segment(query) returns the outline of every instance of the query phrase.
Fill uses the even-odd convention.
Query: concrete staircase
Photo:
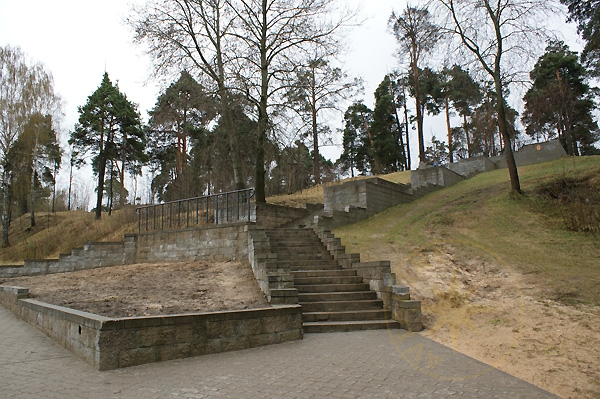
[[[277,261],[289,264],[294,280],[294,287],[298,289],[298,300],[303,310],[303,321],[304,331],[308,333],[348,331],[369,329],[400,328],[399,323],[390,319],[390,312],[383,309],[383,303],[362,279],[354,269],[343,269],[328,251],[314,232],[310,229],[287,228],[265,230],[269,238],[272,252],[277,254]]]

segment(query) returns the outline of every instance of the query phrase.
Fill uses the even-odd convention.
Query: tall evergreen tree
[[[577,22],[577,30],[586,43],[581,58],[585,64],[595,76],[600,76],[600,0],[561,0],[562,3],[568,6],[569,14],[569,20]]]
[[[444,71],[445,75],[450,78],[446,87],[446,100],[452,102],[453,106],[463,119],[461,128],[452,132],[460,132],[456,140],[450,139],[448,144],[451,163],[453,160],[453,154],[460,151],[459,143],[464,143],[466,148],[463,149],[467,157],[472,156],[471,143],[470,124],[468,120],[472,113],[474,108],[479,104],[482,99],[482,93],[480,85],[473,79],[469,73],[456,64],[453,67]]]
[[[374,112],[361,102],[357,102],[348,107],[344,115],[343,146],[343,151],[338,162],[341,166],[343,172],[350,171],[352,177],[355,176],[354,172],[355,168],[361,174],[368,174],[371,170],[370,166],[373,161],[372,151],[373,143],[370,136],[370,127]]]
[[[386,75],[378,87],[375,92],[375,105],[373,113],[373,118],[370,127],[370,135],[373,145],[373,157],[372,172],[376,174],[396,172],[403,169],[404,163],[401,145],[402,132],[401,125],[397,119],[396,107],[394,97],[392,90],[392,83],[389,75]]]
[[[107,167],[110,161],[111,168],[109,172],[112,178],[112,167],[115,162],[121,161],[123,172],[128,165],[132,166],[138,161],[143,160],[145,156],[144,151],[146,143],[146,139],[136,107],[109,79],[108,73],[105,73],[99,87],[89,96],[85,105],[78,108],[80,116],[69,142],[74,148],[74,157],[77,167],[85,164],[87,155],[91,155],[93,169],[98,178],[95,214],[96,219],[101,219],[102,203]]]
[[[569,49],[562,41],[550,43],[546,48],[546,53],[539,58],[530,74],[533,84],[524,97],[525,105],[523,121],[527,128],[526,133],[534,138],[541,138],[550,139],[558,137],[569,155],[586,155],[599,152],[593,145],[600,137],[600,131],[593,114],[596,105],[589,85],[586,81],[586,70],[580,63],[577,54]]]
[[[7,46],[0,48],[0,221],[2,225],[2,247],[9,247],[9,229],[11,221],[12,203],[12,186],[15,175],[9,157],[12,148],[23,132],[25,125],[29,122],[32,115],[60,115],[61,105],[60,99],[54,92],[54,84],[52,75],[39,63],[30,64],[25,54],[18,48]]]
[[[191,150],[191,136],[208,125],[216,116],[218,104],[215,98],[209,95],[206,91],[187,71],[182,71],[178,80],[170,85],[158,98],[155,106],[150,112],[150,119],[147,132],[148,136],[148,148],[152,163],[153,171],[161,170],[156,177],[156,187],[160,187],[163,197],[165,187],[170,186],[169,198],[178,199],[192,196],[192,191],[190,175],[187,171],[189,164],[189,154]]]
[[[418,8],[407,6],[401,14],[392,13],[389,23],[400,47],[400,52],[408,57],[412,76],[412,88],[414,92],[417,128],[419,147],[419,157],[420,161],[425,162],[425,146],[423,128],[423,118],[420,88],[420,71],[423,65],[425,55],[432,52],[440,37],[440,28],[434,24],[432,15],[427,8]]]

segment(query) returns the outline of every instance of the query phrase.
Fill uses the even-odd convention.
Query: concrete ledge
[[[109,318],[41,302],[31,299],[20,299],[30,294],[25,287],[0,287],[0,303],[19,317],[37,328],[98,370],[108,370],[155,362],[274,344],[303,338],[301,306],[297,305],[235,311],[196,313],[177,315],[131,318]]]

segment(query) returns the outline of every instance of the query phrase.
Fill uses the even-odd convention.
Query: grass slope
[[[81,211],[77,211],[49,213],[36,213],[36,225],[33,229],[29,229],[29,215],[23,215],[12,222],[9,232],[10,247],[0,249],[0,265],[22,264],[25,259],[33,259],[56,258],[62,253],[70,253],[72,248],[82,247],[85,242],[108,241],[123,241],[124,234],[136,232],[136,216],[134,207],[128,207],[122,210],[114,211],[110,217],[104,213],[101,220],[96,221],[92,213]]]
[[[538,280],[547,298],[561,301],[569,304],[580,303],[600,305],[600,293],[597,288],[600,284],[600,234],[593,235],[567,230],[557,204],[539,198],[535,192],[550,181],[587,176],[600,176],[600,157],[564,158],[553,162],[522,167],[518,169],[525,196],[516,198],[509,194],[510,186],[506,169],[482,174],[445,189],[430,194],[414,202],[391,208],[360,223],[343,227],[333,231],[341,239],[348,252],[360,252],[363,260],[391,259],[393,269],[404,278],[409,273],[404,266],[423,254],[436,252],[441,246],[450,245],[464,257],[489,259],[521,274]],[[595,190],[600,191],[597,178]]]

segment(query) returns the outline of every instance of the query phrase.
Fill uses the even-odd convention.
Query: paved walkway
[[[516,378],[490,367],[416,334],[390,330],[306,335],[304,340],[265,347],[102,372],[96,371],[40,332],[17,318],[0,305],[0,398],[162,398],[418,398],[460,397],[465,398],[557,398],[552,395]]]

